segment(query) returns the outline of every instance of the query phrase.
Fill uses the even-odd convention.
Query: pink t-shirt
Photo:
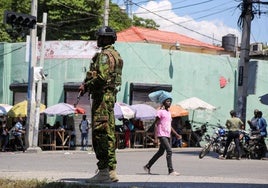
[[[164,109],[161,109],[157,111],[157,115],[160,119],[158,124],[157,127],[157,137],[170,137],[171,131],[171,123],[172,119],[171,114],[170,112]]]

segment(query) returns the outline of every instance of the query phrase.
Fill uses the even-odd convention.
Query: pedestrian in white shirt
[[[79,126],[79,127],[81,134],[81,150],[86,150],[88,146],[88,133],[90,128],[89,124],[90,125],[89,121],[87,120],[87,116],[85,115],[83,115],[82,120]]]

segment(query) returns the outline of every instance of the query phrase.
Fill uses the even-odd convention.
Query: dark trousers
[[[167,137],[159,137],[160,143],[159,149],[155,154],[150,160],[146,166],[149,168],[151,168],[151,167],[164,153],[166,150],[166,158],[168,170],[169,174],[170,173],[174,171],[172,164],[172,149],[170,143],[170,139]]]
[[[5,151],[9,141],[9,135],[1,135],[0,139],[1,137],[1,145],[2,151]]]
[[[261,149],[262,153],[262,157],[266,157],[267,147],[265,141],[265,137],[262,136],[260,140]]]
[[[229,146],[232,141],[233,140],[234,140],[236,147],[236,148],[238,155],[237,157],[241,157],[241,150],[239,144],[239,131],[229,131],[227,138],[226,145],[224,150],[223,157],[225,157]]]
[[[20,146],[22,151],[24,152],[25,150],[23,143],[22,138],[21,136],[14,136],[15,140],[14,141],[14,150],[16,150],[16,146]]]

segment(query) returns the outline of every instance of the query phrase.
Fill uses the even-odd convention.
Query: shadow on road
[[[177,150],[173,150],[173,154],[185,155],[190,156],[188,155],[197,156],[195,157],[199,158],[199,154],[201,150],[201,147],[199,152],[199,149],[198,151],[190,150],[181,150],[183,151]],[[218,158],[218,154],[212,151],[211,151],[204,157]]]

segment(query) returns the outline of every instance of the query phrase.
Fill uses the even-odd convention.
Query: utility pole
[[[126,8],[126,12],[129,18],[133,19],[132,8],[132,3],[133,5],[132,0],[124,0],[124,3]]]
[[[28,104],[27,113],[26,132],[26,145],[27,151],[36,151],[36,149],[35,149],[32,141],[33,141],[35,118],[34,119],[35,113],[35,105],[36,107],[35,100],[35,88],[34,73],[34,69],[36,65],[37,58],[36,51],[36,45],[37,27],[34,27],[34,28],[30,30],[30,61],[29,70],[30,72],[28,82]],[[37,17],[37,0],[32,0],[31,9],[31,15]]]
[[[104,19],[103,26],[108,26],[109,12],[109,0],[105,0],[104,9]]]
[[[246,126],[246,111],[247,105],[248,85],[248,73],[249,61],[250,41],[250,36],[252,15],[252,0],[244,0],[244,2],[246,6],[243,6],[245,10],[242,10],[244,14],[245,15],[241,18],[242,20],[242,35],[241,42],[240,59],[238,65],[238,89],[236,103],[236,108],[237,114],[245,124]]]
[[[44,51],[46,36],[46,31],[47,17],[47,13],[43,13],[43,20],[41,24],[39,24],[37,25],[42,27],[41,45],[40,56],[40,60],[39,67],[42,69],[38,69],[43,72],[39,72],[41,79],[37,81],[39,83],[37,83],[36,102],[35,121],[35,123],[33,133],[33,137],[32,144],[35,149],[36,147],[36,150],[42,150],[40,149],[42,148],[38,147],[38,134],[39,130],[40,114],[40,108],[42,96],[42,80],[44,77],[43,73],[44,59]]]
[[[19,13],[14,12],[5,10],[4,15],[4,23],[12,25],[12,30],[15,26],[24,29],[30,29],[30,36],[31,37],[27,36],[26,47],[26,61],[28,64],[28,81],[27,102],[28,100],[27,107],[27,112],[26,133],[26,137],[25,142],[26,148],[30,150],[33,146],[32,142],[34,134],[33,129],[34,131],[34,126],[35,104],[35,93],[34,70],[34,66],[35,68],[37,58],[36,57],[36,44],[37,40],[36,35],[36,26],[37,4],[37,0],[32,0],[31,9],[31,15]]]

